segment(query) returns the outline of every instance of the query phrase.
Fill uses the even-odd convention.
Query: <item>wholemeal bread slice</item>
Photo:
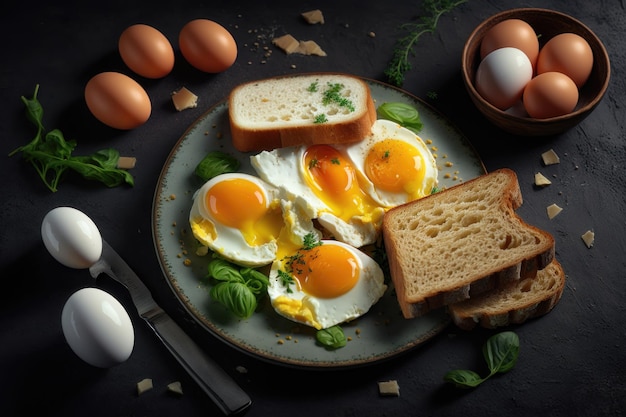
[[[452,304],[447,308],[455,324],[462,329],[471,330],[477,325],[491,329],[512,324],[520,324],[529,319],[541,316],[551,311],[561,298],[564,289],[566,278],[565,273],[560,263],[555,258],[548,266],[538,272],[536,277],[523,279],[515,281],[504,287],[487,292],[458,303]]]
[[[500,169],[415,201],[394,208],[387,212],[383,220],[383,236],[392,278],[403,315],[407,318],[420,316],[433,309],[461,301],[491,289],[501,287],[512,281],[535,276],[537,271],[547,266],[554,258],[554,238],[547,232],[526,223],[514,212],[523,202],[516,174],[511,169]]]
[[[376,110],[369,86],[359,78],[343,74],[322,74],[305,74],[265,79],[243,84],[235,88],[229,96],[228,107],[232,141],[235,148],[241,152],[268,150],[290,146],[303,145],[348,143],[360,141],[371,133],[371,128],[377,117]]]

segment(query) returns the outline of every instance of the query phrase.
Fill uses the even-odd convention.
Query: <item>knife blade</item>
[[[90,274],[95,278],[104,273],[125,286],[128,290],[139,315],[144,319],[171,353],[183,367],[220,409],[224,414],[229,415],[241,413],[251,405],[251,399],[223,369],[202,350],[154,300],[149,290],[141,280],[117,252],[103,239],[102,255],[98,261],[89,268]]]

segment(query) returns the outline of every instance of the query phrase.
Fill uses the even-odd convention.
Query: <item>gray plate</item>
[[[153,205],[153,233],[158,258],[167,281],[187,311],[208,331],[230,345],[258,358],[279,364],[299,367],[338,368],[369,364],[393,357],[418,346],[443,330],[451,321],[443,310],[435,311],[421,318],[406,320],[402,317],[392,286],[377,304],[364,316],[348,324],[341,325],[349,339],[346,347],[329,351],[315,344],[315,330],[295,323],[276,315],[267,299],[250,319],[243,320],[236,318],[217,303],[212,303],[202,279],[205,275],[209,257],[195,256],[196,243],[188,227],[188,216],[192,203],[192,195],[203,183],[192,173],[195,167],[208,151],[215,150],[231,153],[241,159],[243,171],[254,173],[249,162],[249,154],[240,153],[233,148],[230,141],[227,103],[225,99],[210,109],[191,126],[175,145],[165,164],[158,182]],[[441,115],[424,102],[406,92],[376,81],[366,79],[377,105],[386,102],[405,102],[418,108],[424,127],[420,135],[434,151],[440,168],[440,185],[447,187],[483,174],[485,167],[467,139]],[[188,266],[183,262],[187,259],[192,263]]]

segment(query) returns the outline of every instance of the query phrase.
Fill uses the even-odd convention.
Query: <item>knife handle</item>
[[[172,354],[198,384],[222,411],[226,415],[231,415],[241,413],[251,405],[251,399],[224,370],[203,351],[178,325],[170,316],[164,312],[148,320],[155,332]]]

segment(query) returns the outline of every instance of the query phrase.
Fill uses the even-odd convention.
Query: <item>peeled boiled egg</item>
[[[520,19],[508,19],[498,23],[489,30],[482,39],[480,49],[480,58],[483,59],[494,50],[506,47],[511,47],[516,48],[524,52],[528,57],[534,69],[539,52],[539,44],[537,35],[531,25]]]
[[[218,73],[224,71],[232,66],[236,59],[237,55],[237,45],[231,33],[218,23],[207,19],[197,19],[189,22],[182,28],[179,34],[179,44],[180,50],[184,58],[194,67],[202,71],[210,73]]]
[[[131,78],[118,72],[103,72],[92,77],[88,82],[85,88],[85,100],[90,111],[99,121],[113,128],[125,130],[136,128],[147,121],[151,113],[151,101],[144,88]]]
[[[573,111],[577,104],[579,96],[577,87],[573,80],[564,74],[557,72],[545,72],[534,77],[527,85],[524,91],[523,98],[524,107],[529,115],[534,118],[542,119],[564,115]]]
[[[384,283],[384,276],[381,268],[373,259],[354,247],[334,240],[322,240],[320,245],[310,248],[302,248],[291,253],[281,254],[272,265],[269,276],[268,294],[272,305],[277,313],[291,320],[319,329],[327,328],[337,324],[357,318],[366,313],[383,295],[387,287]],[[285,279],[286,275],[292,279]]]
[[[476,88],[480,95],[487,101],[494,106],[502,110],[506,110],[515,104],[522,96],[525,86],[531,79],[533,75],[533,69],[530,61],[527,55],[522,51],[516,48],[509,47],[505,47],[496,50],[490,53],[481,61],[477,70],[475,82]]]
[[[135,24],[124,30],[120,36],[118,43],[118,47],[121,58],[128,67],[136,73],[147,78],[156,79],[164,77],[172,71],[175,59],[172,46],[168,39],[158,30],[151,26],[143,24]]]
[[[240,173],[220,174],[207,182],[195,193],[189,220],[193,235],[202,244],[225,258],[241,265],[250,266],[268,265],[276,258],[277,242],[284,224],[281,207],[277,192],[273,187],[254,176]]]
[[[564,73],[575,82],[578,88],[583,86],[591,73],[593,65],[593,53],[590,46],[585,39],[578,35],[573,33],[562,33],[552,38],[542,47],[538,57],[537,68],[537,74],[554,71]]]
[[[84,288],[77,291],[70,296],[63,307],[61,320],[64,336],[71,349],[84,361],[96,367],[107,368],[126,361],[131,355],[134,345],[134,331],[132,323],[128,314],[120,302],[107,292],[96,288]]]

